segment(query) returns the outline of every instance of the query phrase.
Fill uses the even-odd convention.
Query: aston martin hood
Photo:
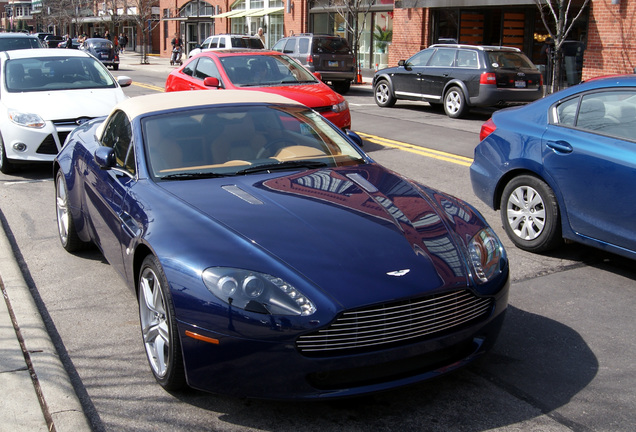
[[[302,171],[289,175],[242,176],[230,177],[210,188],[208,182],[206,188],[186,187],[183,182],[164,183],[164,187],[209,216],[234,230],[305,276],[346,306],[349,298],[366,298],[371,303],[388,300],[387,290],[392,290],[395,299],[455,286],[467,286],[467,277],[463,259],[465,252],[458,247],[457,230],[475,231],[474,223],[481,223],[469,209],[460,207],[457,201],[443,194],[426,194],[399,176],[374,164],[365,166]],[[338,293],[347,286],[346,296]]]

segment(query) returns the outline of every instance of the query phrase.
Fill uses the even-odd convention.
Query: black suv
[[[272,49],[288,55],[296,60],[312,72],[320,73],[322,80],[331,83],[337,92],[343,94],[349,90],[351,83],[356,77],[355,59],[347,40],[339,36],[325,35],[307,33],[280,39]]]
[[[432,105],[443,105],[446,114],[452,118],[459,118],[465,115],[471,107],[479,107],[526,103],[539,99],[543,96],[543,86],[542,75],[533,63],[518,48],[451,44],[436,44],[419,52],[407,60],[400,60],[398,66],[381,70],[375,73],[373,83],[375,102],[381,107],[392,107],[398,99],[427,101]]]

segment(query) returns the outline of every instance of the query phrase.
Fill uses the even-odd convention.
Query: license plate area
[[[527,86],[527,85],[526,81],[520,80],[516,80],[515,83],[515,88],[526,88]]]
[[[328,67],[334,67],[334,68],[339,66],[339,62],[337,61],[328,61]]]

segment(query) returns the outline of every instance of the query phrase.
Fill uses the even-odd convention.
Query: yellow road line
[[[161,92],[163,92],[166,90],[162,87],[156,86],[154,85],[137,82],[133,82],[132,84],[140,87]]]
[[[360,132],[355,132],[363,138],[373,143],[388,147],[399,149],[416,154],[449,162],[464,166],[470,166],[473,160],[469,158],[440,151],[393,140],[372,135]]]

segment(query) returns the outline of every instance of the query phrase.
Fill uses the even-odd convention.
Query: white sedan
[[[131,78],[122,76],[115,79],[101,63],[89,54],[76,50],[31,49],[0,52],[0,171],[6,174],[14,170],[17,163],[24,162],[52,161],[64,144],[66,136],[75,128],[90,119],[107,115],[117,103],[127,98],[121,88],[132,84]]]

